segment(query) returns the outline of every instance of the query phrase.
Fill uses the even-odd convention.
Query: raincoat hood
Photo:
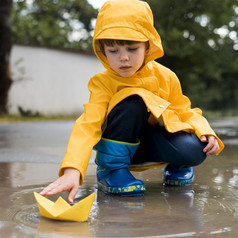
[[[153,15],[149,5],[145,2],[137,0],[112,0],[105,3],[100,10],[97,19],[94,33],[93,44],[94,52],[106,69],[110,69],[110,66],[105,55],[103,53],[100,46],[98,39],[111,39],[122,40],[137,41],[144,42],[149,41],[149,49],[148,53],[145,58],[145,65],[150,61],[163,56],[163,50],[160,37],[153,25]]]

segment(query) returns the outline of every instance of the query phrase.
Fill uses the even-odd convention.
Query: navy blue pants
[[[147,162],[166,162],[175,168],[178,169],[185,167],[195,166],[201,164],[206,159],[206,155],[203,150],[207,143],[202,143],[196,135],[184,132],[170,133],[162,126],[151,126],[148,122],[149,113],[148,112],[145,104],[142,98],[136,95],[134,95],[125,99],[113,108],[106,120],[102,136],[104,138],[110,139],[118,141],[134,143],[139,139],[140,141],[140,145],[131,162],[133,164],[137,164]]]

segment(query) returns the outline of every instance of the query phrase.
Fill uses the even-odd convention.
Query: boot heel
[[[185,168],[178,170],[175,169],[169,165],[167,165],[164,170],[164,181],[163,181],[165,185],[177,186],[181,186],[188,185],[192,184],[194,177],[194,168],[192,167]]]
[[[98,189],[104,192],[104,193],[117,195],[130,196],[136,196],[143,195],[145,191],[145,187],[143,182],[140,180],[135,179],[134,177],[127,168],[122,168],[124,169],[115,170],[110,173],[102,179],[98,181]]]

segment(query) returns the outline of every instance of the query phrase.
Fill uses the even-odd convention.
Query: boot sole
[[[194,177],[192,179],[186,180],[165,180],[163,181],[165,185],[174,186],[182,186],[191,185],[193,181]]]
[[[145,191],[146,190],[144,185],[136,185],[124,187],[108,187],[105,185],[99,182],[98,183],[98,189],[102,191],[107,194],[119,195],[124,196],[140,196],[144,195]]]

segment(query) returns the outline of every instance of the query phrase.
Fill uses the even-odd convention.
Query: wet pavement
[[[57,178],[58,169],[65,152],[69,135],[73,126],[73,121],[61,122],[15,123],[0,124],[0,237],[14,237],[18,238],[39,237],[140,237],[238,237],[238,118],[215,120],[212,124],[214,129],[221,137],[227,146],[220,156],[209,157],[203,164],[195,168],[195,178],[191,187],[163,187],[162,180],[163,167],[157,168],[134,174],[138,179],[142,179],[145,183],[147,191],[143,197],[125,197],[109,196],[97,191],[95,172],[96,167],[93,162],[94,154],[92,154],[84,185],[79,188],[76,198],[76,202],[95,191],[96,197],[88,221],[83,223],[73,222],[63,222],[49,220],[40,216],[39,210],[33,195],[34,191],[39,192],[47,184]],[[67,192],[59,194],[67,200]],[[59,195],[55,195],[51,198],[54,202]]]

